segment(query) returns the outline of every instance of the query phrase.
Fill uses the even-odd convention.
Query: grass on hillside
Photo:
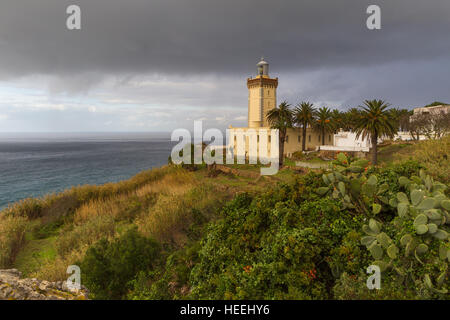
[[[168,166],[142,173],[132,179],[115,184],[108,184],[100,186],[86,186],[73,188],[60,194],[52,195],[39,199],[26,199],[0,212],[0,268],[16,267],[23,272],[24,276],[33,277],[54,281],[66,279],[66,267],[82,259],[87,249],[101,238],[114,239],[133,226],[137,226],[142,234],[155,239],[167,248],[180,248],[200,234],[200,230],[205,223],[213,219],[224,203],[242,191],[259,192],[270,186],[276,181],[287,179],[293,174],[284,170],[274,177],[252,177],[221,173],[212,178],[206,169],[191,172],[181,168]],[[255,168],[251,166],[245,166],[242,171],[254,172]]]
[[[303,172],[290,167],[293,161],[286,159],[286,168],[281,169],[276,176],[258,176],[260,166],[246,165],[229,166],[240,174],[224,173],[213,175],[205,168],[195,171],[190,171],[174,166],[168,166],[143,172],[128,180],[117,183],[111,183],[100,186],[87,186],[75,187],[59,194],[49,195],[40,199],[26,199],[0,212],[0,268],[16,267],[26,275],[53,281],[67,279],[66,267],[82,259],[87,249],[102,238],[116,238],[135,225],[143,235],[154,238],[168,250],[184,247],[188,242],[199,238],[207,222],[216,219],[222,205],[237,194],[245,191],[258,193],[273,187],[279,181],[288,182],[294,180],[296,175]],[[384,166],[401,161],[413,159],[427,167],[428,173],[438,180],[446,183],[450,182],[449,154],[450,146],[450,136],[439,140],[422,141],[415,143],[397,143],[380,148],[380,164]]]
[[[379,149],[378,156],[378,160],[380,164],[385,164],[393,161],[397,159],[398,159],[401,154],[406,154],[411,153],[414,149],[414,145],[411,141],[410,143],[406,142],[407,143],[395,143],[380,147]]]
[[[411,160],[417,161],[425,167],[427,172],[437,180],[447,184],[450,183],[450,135],[439,139],[434,140],[434,139],[415,142],[405,142],[396,143],[380,148],[379,157],[379,161],[381,165],[388,165],[391,163],[396,163]]]

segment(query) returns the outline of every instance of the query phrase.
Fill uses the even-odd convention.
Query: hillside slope
[[[169,166],[144,172],[126,181],[98,186],[82,186],[40,199],[27,199],[0,212],[0,268],[17,268],[26,276],[53,281],[67,280],[66,267],[73,264],[81,266],[82,282],[90,291],[89,298],[98,299],[446,299],[449,288],[448,265],[450,258],[449,226],[450,214],[449,186],[438,182],[450,168],[449,162],[444,161],[450,149],[447,140],[422,142],[399,148],[395,144],[381,151],[387,156],[382,167],[371,167],[366,160],[349,158],[340,153],[328,169],[284,169],[274,176],[258,176],[259,167],[249,165],[212,168],[202,166]],[[367,266],[374,263],[383,266],[383,290],[369,291],[365,285]],[[416,231],[418,211],[425,214],[420,220],[420,232]],[[406,213],[396,207],[404,206],[401,201],[411,203]],[[405,252],[404,242],[409,242],[406,251],[421,249],[413,255]],[[420,197],[427,199],[427,203],[419,206]],[[434,149],[431,157],[423,150]],[[433,207],[434,213],[424,212]],[[428,230],[424,235],[424,221]],[[423,167],[433,176],[427,176]]]
[[[386,165],[390,163],[397,163],[409,160],[416,161],[424,166],[429,174],[439,181],[446,183],[450,183],[450,169],[449,165],[450,161],[450,135],[437,140],[428,140],[416,142],[398,142],[381,148],[379,152],[379,157],[381,165]]]

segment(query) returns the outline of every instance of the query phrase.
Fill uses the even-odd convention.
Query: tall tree
[[[358,122],[361,116],[361,111],[357,108],[350,108],[345,114],[345,131],[350,131],[354,132],[356,128]]]
[[[394,125],[396,130],[401,131],[406,131],[409,121],[409,117],[413,114],[411,113],[413,112],[406,109],[392,108],[387,111],[390,113],[391,119]]]
[[[396,130],[399,130],[400,126],[399,121],[401,114],[400,116],[401,112],[400,109],[396,108],[390,108],[390,109],[386,111],[389,113],[391,121],[393,125]]]
[[[316,109],[314,107],[312,103],[306,102],[302,102],[294,109],[294,122],[302,127],[302,151],[306,151],[306,131],[308,126],[313,127],[316,113]]]
[[[408,127],[410,134],[413,139],[414,140],[419,141],[420,139],[420,135],[427,135],[429,132],[430,123],[430,119],[428,115],[426,114],[417,114],[412,116],[410,121],[408,125]]]
[[[332,122],[331,124],[332,114],[330,109],[326,107],[323,107],[318,109],[316,113],[317,123],[316,121],[315,126],[316,130],[320,132],[321,136],[321,144],[324,145],[325,143],[325,137],[326,133],[329,133],[333,131]]]
[[[355,130],[358,139],[361,135],[363,139],[367,138],[370,139],[372,147],[372,164],[377,165],[377,144],[378,138],[384,136],[393,137],[397,131],[396,130],[390,118],[390,113],[387,109],[389,105],[384,100],[365,100],[364,106],[360,106],[361,110],[361,115],[356,124]]]
[[[413,112],[412,110],[402,109],[400,110],[399,119],[399,130],[403,132],[408,131],[409,124],[410,122],[410,118],[413,114]]]
[[[340,111],[337,109],[333,109],[331,113],[331,126],[332,124],[333,132],[335,133],[339,132],[339,130],[344,128],[345,118],[343,117],[345,117],[344,113]]]
[[[284,100],[279,106],[274,108],[267,112],[266,117],[271,126],[271,128],[279,130],[279,166],[282,167],[284,160],[284,144],[286,137],[287,129],[292,128],[293,124],[293,113],[291,109],[289,104]]]

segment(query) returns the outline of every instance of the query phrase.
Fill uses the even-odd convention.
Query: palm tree
[[[280,168],[283,164],[284,156],[284,144],[286,137],[286,133],[288,128],[292,128],[293,124],[292,120],[293,116],[292,110],[289,107],[291,106],[285,101],[278,106],[272,109],[267,112],[266,117],[271,126],[271,128],[279,130],[279,164]]]
[[[406,109],[392,108],[387,111],[390,113],[395,129],[399,131],[406,131],[409,123],[409,119],[413,112]]]
[[[402,109],[400,110],[399,119],[399,127],[402,132],[408,131],[409,121],[410,123],[410,118],[413,114],[413,112],[412,110]]]
[[[394,127],[397,129],[399,128],[399,127],[400,109],[396,108],[390,108],[390,109],[386,111],[389,113],[391,121]]]
[[[332,123],[331,122],[332,114],[330,109],[326,107],[322,107],[317,111],[316,115],[317,121],[315,125],[317,132],[318,130],[321,134],[321,138],[322,138],[321,144],[324,145],[325,143],[325,134],[333,131]]]
[[[396,132],[396,130],[390,118],[390,113],[387,109],[389,105],[384,100],[364,100],[364,106],[360,106],[361,114],[356,124],[355,130],[358,139],[361,135],[363,139],[370,138],[372,149],[372,161],[373,165],[377,165],[377,144],[378,138],[384,136],[393,137]]]
[[[345,114],[337,109],[333,109],[331,113],[331,123],[333,132],[336,133],[341,129],[344,128],[345,116]]]
[[[302,151],[306,151],[306,130],[308,126],[313,126],[315,117],[316,111],[312,103],[306,102],[302,102],[295,108],[294,113],[294,122],[301,126],[302,128]]]
[[[361,116],[361,112],[359,109],[355,108],[350,108],[345,114],[345,131],[355,131],[357,124]]]

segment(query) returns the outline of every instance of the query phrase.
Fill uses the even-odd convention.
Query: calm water
[[[9,203],[28,197],[38,197],[52,192],[61,191],[75,185],[92,184],[100,184],[127,179],[143,170],[161,166],[166,164],[172,147],[175,143],[170,141],[170,133],[138,133],[66,134],[12,134],[0,133],[0,208],[4,207]]]

